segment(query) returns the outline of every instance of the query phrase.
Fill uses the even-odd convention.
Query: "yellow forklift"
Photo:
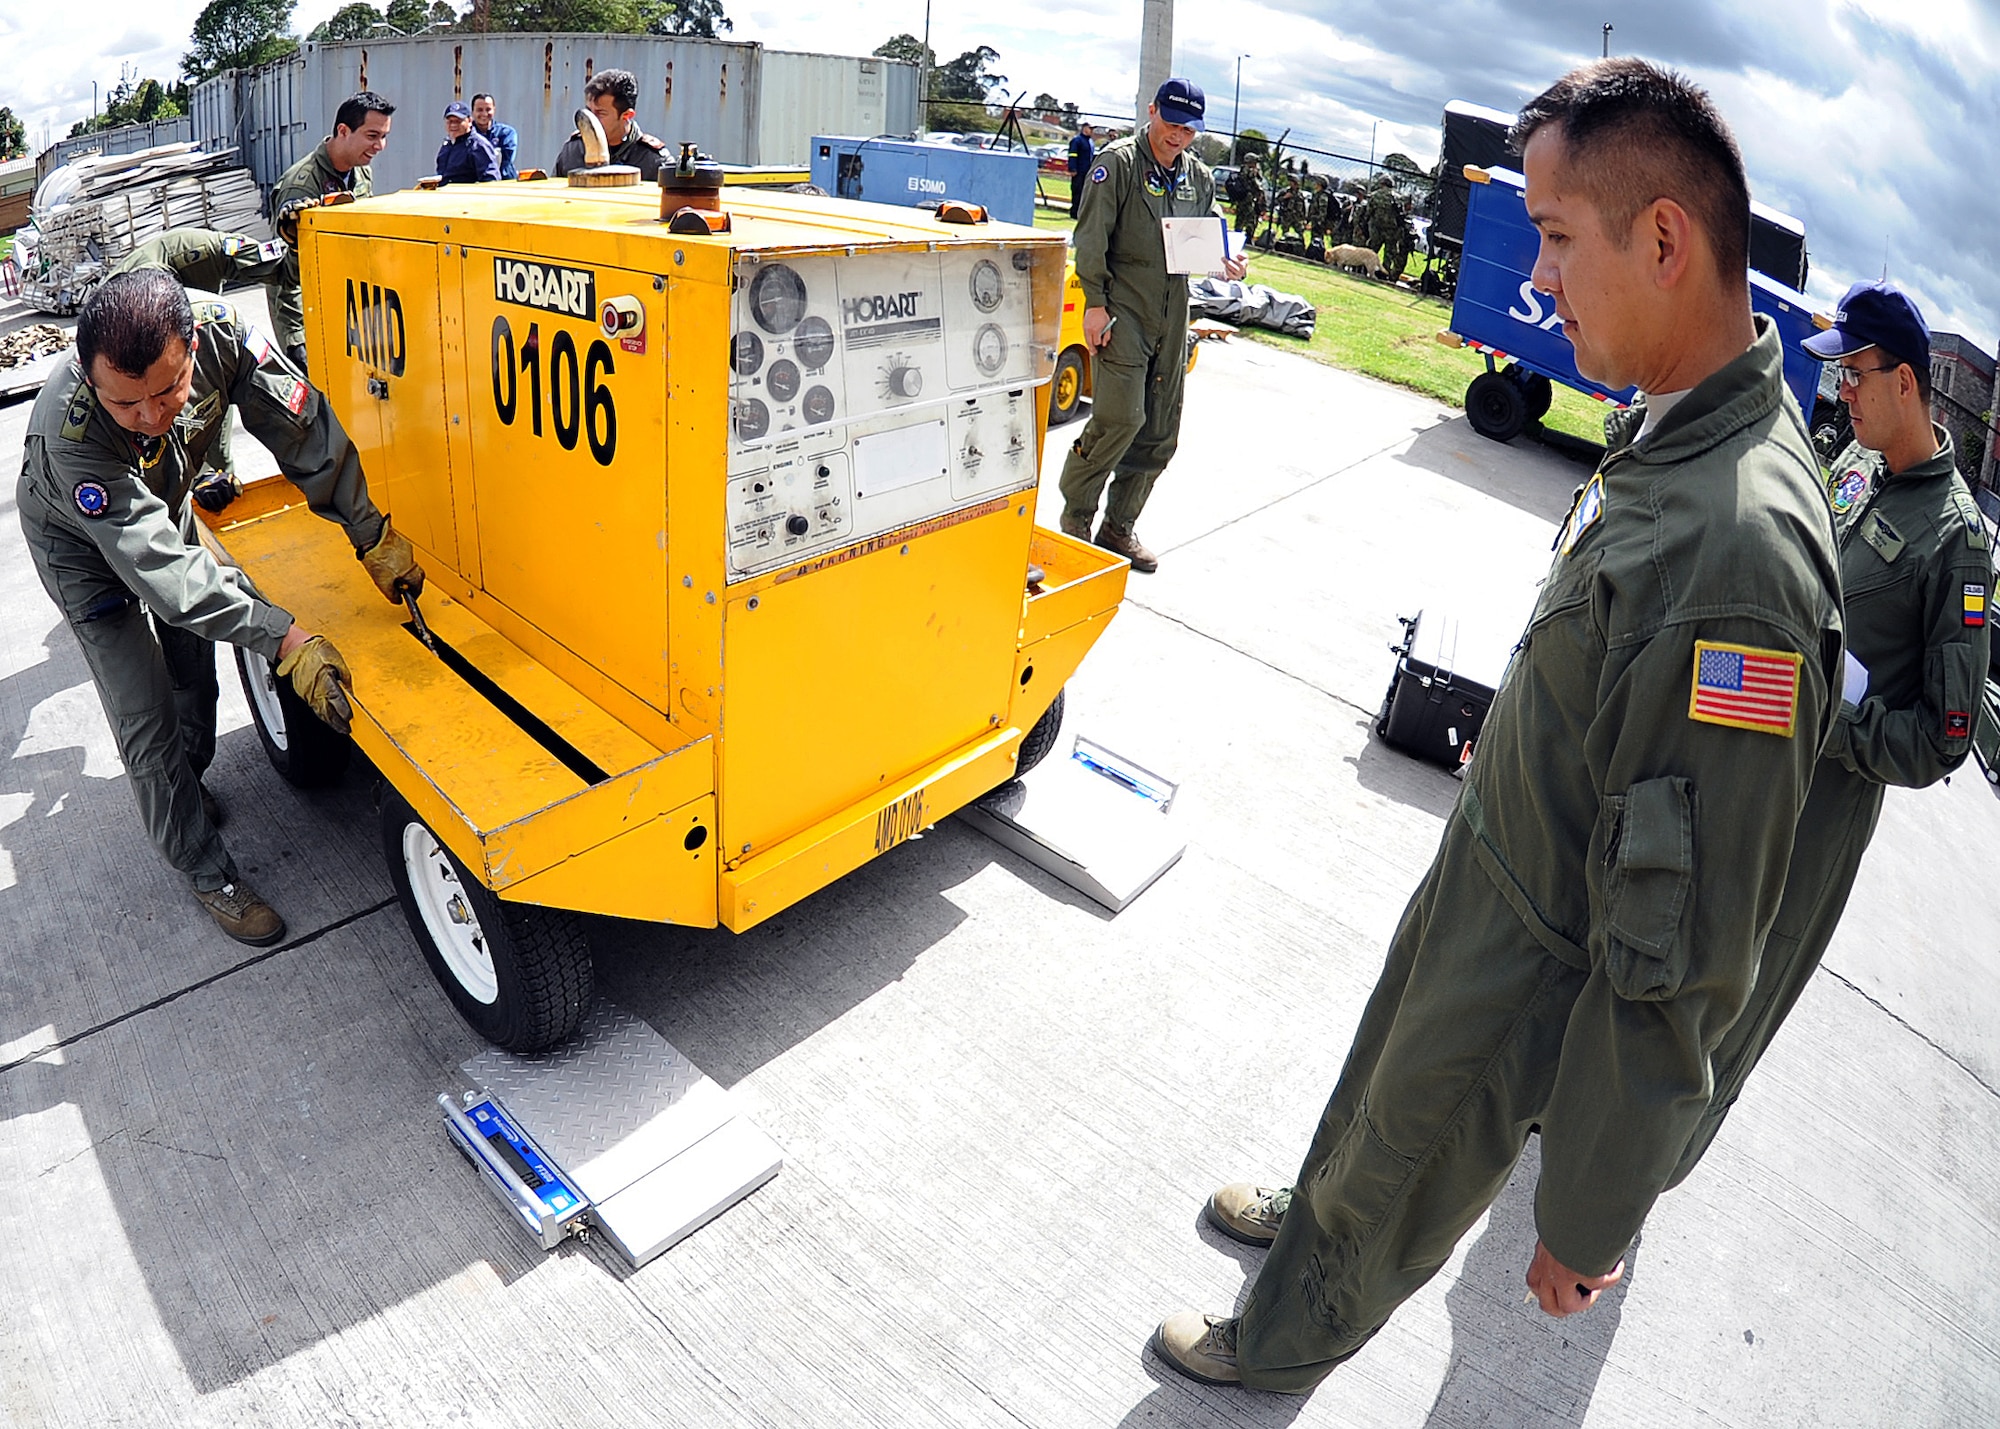
[[[413,190],[305,213],[298,227],[312,373],[360,449],[373,496],[418,547],[429,585],[408,610],[383,603],[336,531],[281,477],[254,483],[209,525],[212,542],[269,597],[335,642],[355,670],[352,744],[321,725],[256,656],[237,657],[261,740],[281,775],[302,786],[337,779],[354,745],[382,776],[381,843],[412,932],[453,1004],[478,1033],[511,1052],[546,1050],[570,1036],[592,999],[583,913],[746,931],[1019,774],[1055,744],[1065,683],[1119,607],[1126,563],[1034,523],[1035,496],[1063,303],[1063,237],[998,223],[960,204],[927,211],[724,185],[720,167],[686,146],[655,187],[604,163],[560,179]]]

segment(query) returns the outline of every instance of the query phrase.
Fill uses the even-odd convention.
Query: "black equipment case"
[[[1399,658],[1374,728],[1383,741],[1418,758],[1455,768],[1469,760],[1512,651],[1494,647],[1493,641],[1472,639],[1473,648],[1461,648],[1465,635],[1460,622],[1449,615],[1420,613],[1414,617],[1398,617],[1404,628],[1402,642],[1388,647]]]

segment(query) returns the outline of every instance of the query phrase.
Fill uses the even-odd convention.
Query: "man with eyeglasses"
[[[1669,1185],[1684,1179],[1708,1148],[1751,1071],[1816,970],[1838,924],[1878,819],[1886,786],[1925,788],[1961,766],[1969,752],[1989,658],[1988,604],[1993,580],[1992,550],[1980,513],[1955,465],[1952,437],[1930,418],[1930,331],[1916,303],[1893,282],[1851,286],[1831,329],[1805,341],[1806,351],[1837,366],[1840,395],[1850,409],[1855,441],[1835,460],[1827,487],[1839,544],[1846,630],[1847,679],[1834,729],[1816,767],[1779,910],[1766,943],[1751,1000],[1714,1053],[1715,1092]]]

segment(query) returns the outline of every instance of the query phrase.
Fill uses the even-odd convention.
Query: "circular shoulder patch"
[[[76,485],[73,495],[76,506],[85,517],[94,519],[103,516],[110,505],[107,489],[96,481],[85,481]]]
[[[1090,182],[1095,183],[1103,183],[1109,175],[1106,166],[1101,164],[1094,168],[1090,176]]]

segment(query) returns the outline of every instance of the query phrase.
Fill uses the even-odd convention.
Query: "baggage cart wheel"
[[[1019,751],[1015,774],[1017,778],[1026,774],[1044,760],[1057,742],[1064,713],[1066,690],[1059,691],[1053,702],[1024,737]]]
[[[295,692],[289,679],[278,677],[274,666],[261,656],[239,646],[235,648],[236,665],[253,721],[269,762],[288,783],[301,788],[324,787],[339,783],[353,752],[352,740],[321,721]]]
[[[1519,435],[1528,420],[1527,399],[1520,386],[1501,372],[1482,372],[1474,378],[1467,390],[1465,408],[1470,423],[1476,432],[1492,440],[1506,442]]]
[[[1075,418],[1082,397],[1084,370],[1084,355],[1081,348],[1071,347],[1061,354],[1051,382],[1049,419],[1050,425],[1059,425]]]
[[[1548,377],[1539,373],[1527,373],[1522,384],[1529,419],[1539,422],[1548,412],[1552,404],[1552,383]]]
[[[502,901],[467,871],[398,793],[385,788],[379,821],[383,850],[405,918],[434,976],[466,1024],[489,1042],[512,1053],[529,1054],[551,1049],[573,1035],[593,997],[593,970],[582,922],[573,912]]]

